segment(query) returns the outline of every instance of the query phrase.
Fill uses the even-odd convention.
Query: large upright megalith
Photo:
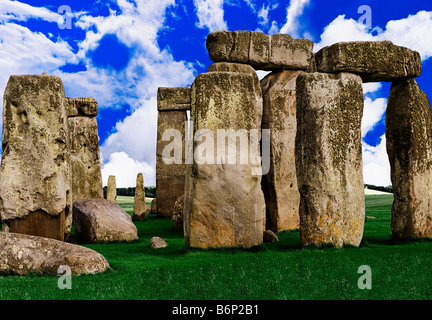
[[[72,214],[71,209],[70,171],[69,166],[69,146],[68,127],[63,84],[60,78],[44,74],[43,76],[33,75],[11,76],[7,85],[4,96],[3,123],[2,158],[0,173],[0,212],[4,231],[34,235],[64,240],[65,226],[65,218]]]
[[[216,63],[209,68],[209,72],[198,75],[192,86],[191,122],[193,123],[194,143],[194,162],[187,168],[185,192],[184,221],[185,242],[187,246],[203,248],[236,247],[250,247],[261,244],[263,240],[263,221],[265,214],[264,197],[261,188],[261,164],[258,160],[260,155],[258,133],[260,132],[262,117],[262,95],[259,80],[253,68],[246,65],[232,64],[231,68],[227,68],[227,64]]]
[[[145,220],[146,218],[146,204],[145,191],[143,175],[142,173],[138,173],[137,176],[136,181],[136,185],[134,199],[133,220]]]
[[[400,239],[432,238],[432,113],[428,97],[419,87],[414,79],[395,81],[391,87],[386,114],[386,136],[387,152],[390,160],[392,185],[394,192],[394,200],[392,208],[391,228],[393,237]]]
[[[111,175],[108,177],[107,188],[107,197],[106,199],[113,202],[116,202],[117,195],[116,184],[116,180],[115,176]]]
[[[262,179],[262,187],[266,201],[266,228],[276,232],[284,230],[289,230],[298,229],[300,221],[299,214],[299,207],[300,197],[297,186],[297,182],[295,162],[295,140],[297,127],[296,114],[296,78],[304,71],[279,71],[267,75],[261,82],[263,93],[263,114],[262,129],[270,129],[270,165],[269,172]]]
[[[98,112],[97,105],[97,101],[92,98],[66,98],[66,106],[68,118],[70,145],[71,186],[73,203],[78,199],[87,198],[103,198],[103,192],[98,133],[98,126],[96,118]]]
[[[190,110],[190,88],[186,87],[181,87],[177,88],[159,88],[157,97],[158,111],[158,119],[156,161],[156,190],[157,212],[158,216],[172,217],[172,215],[175,203],[178,197],[184,194],[185,178],[186,169],[185,162],[185,156],[186,150],[185,145],[186,125],[187,117],[186,110]]]
[[[344,244],[358,246],[362,238],[364,222],[364,198],[362,168],[361,123],[363,111],[363,104],[362,81],[359,76],[347,73],[332,74],[314,73],[305,73],[297,77],[297,132],[295,149],[297,178],[300,195],[300,237],[302,246],[330,244],[340,247]]]

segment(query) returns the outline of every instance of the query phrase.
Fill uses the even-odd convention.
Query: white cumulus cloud
[[[127,153],[123,152],[115,152],[110,155],[108,163],[103,167],[102,171],[102,175],[103,185],[106,186],[107,185],[108,177],[113,174],[116,178],[116,187],[120,188],[129,187],[134,187],[136,184],[136,178],[138,173],[143,173],[144,181],[144,186],[155,186],[151,182],[154,176],[154,168],[147,163],[138,161],[130,157]]]
[[[223,8],[224,0],[194,0],[194,4],[196,9],[196,13],[198,18],[198,22],[196,24],[197,27],[202,29],[207,28],[211,32],[218,30],[227,30],[228,28],[226,23],[224,19],[224,12]]]
[[[380,136],[380,143],[374,147],[362,142],[363,156],[363,175],[365,184],[371,184],[381,186],[386,186],[391,185],[390,170],[390,166],[388,157],[386,149],[386,142],[385,135]]]

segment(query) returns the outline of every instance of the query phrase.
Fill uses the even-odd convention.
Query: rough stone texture
[[[229,155],[235,155],[236,163],[232,164],[227,163],[226,153],[211,157],[211,147],[204,153],[200,150],[204,141],[194,141],[195,160],[193,164],[188,166],[186,178],[184,215],[185,241],[186,245],[193,247],[207,248],[214,247],[250,247],[261,244],[263,240],[263,220],[265,216],[265,207],[264,198],[261,188],[261,166],[259,161],[253,163],[260,154],[258,142],[245,145],[249,148],[253,159],[248,158],[246,164],[239,163],[238,159],[242,153],[249,151],[244,145],[239,148],[234,145],[234,150],[229,151],[229,147],[233,147],[232,140],[227,147],[224,139],[218,143],[224,144]],[[234,72],[211,72],[198,75],[192,86],[192,97],[191,120],[194,125],[193,131],[194,136],[199,129],[211,130],[201,136],[205,136],[205,142],[212,141],[211,135],[215,136],[218,129],[230,129],[235,132],[240,129],[247,129],[247,138],[250,139],[250,129],[260,131],[262,118],[262,95],[259,81],[254,70],[251,66],[248,73]],[[221,164],[222,155],[225,159]]]
[[[289,35],[285,34],[267,35],[262,33],[250,31],[215,31],[208,35],[206,43],[210,58],[213,62],[232,62],[249,64],[257,69],[264,70],[278,70],[282,69],[301,70],[306,70],[309,66],[312,56],[313,42],[305,39],[292,39]]]
[[[186,168],[184,163],[185,155],[185,124],[187,117],[185,109],[176,111],[159,111],[158,116],[157,142],[156,159],[156,190],[157,212],[158,216],[171,217],[175,202],[180,195],[184,194],[185,178]],[[169,159],[163,157],[164,148],[171,144],[176,145],[181,143],[181,146],[176,146],[182,150],[181,163],[171,163]],[[181,141],[162,141],[163,133],[169,129],[177,129],[181,134]]]
[[[98,105],[96,100],[90,97],[83,98],[83,97],[78,98],[74,98],[66,97],[66,105],[65,103],[67,115],[68,117],[83,116],[96,117],[98,113]]]
[[[173,229],[178,230],[183,230],[184,212],[184,195],[182,195],[176,200],[173,211],[172,220]]]
[[[152,202],[151,200],[151,212],[152,214],[156,214],[157,212],[157,202],[156,198],[153,198]]]
[[[265,230],[263,233],[263,241],[266,242],[278,242],[279,240],[278,236],[271,230]]]
[[[107,188],[107,200],[114,202],[116,202],[116,196],[117,198],[116,189],[116,181],[115,176],[110,176],[108,177]]]
[[[64,239],[65,226],[64,221],[69,215],[71,202],[69,156],[68,130],[63,83],[60,78],[47,75],[24,75],[10,77],[4,95],[2,151],[2,161],[0,171],[0,212],[3,228],[11,232],[25,233],[32,229],[33,235],[46,236],[53,236],[60,241]],[[27,218],[33,213],[37,214],[36,222],[46,224],[47,228],[35,228]]]
[[[80,199],[73,203],[73,223],[77,240],[82,243],[105,243],[121,241],[131,241],[138,238],[136,226],[133,224],[131,216],[124,211],[117,203],[103,199]]]
[[[315,73],[309,74],[305,73],[297,77],[297,132],[295,149],[297,178],[300,195],[300,238],[302,246],[319,245],[326,243],[339,247],[345,244],[358,246],[362,238],[365,217],[364,206],[364,195],[362,169],[361,124],[363,109],[363,103],[362,82],[360,77],[349,73],[330,74]]]
[[[399,78],[407,78],[420,76],[422,71],[421,58],[418,52],[409,49],[404,47],[394,45],[389,41],[371,42],[365,41],[363,42],[342,42],[323,48],[315,54],[316,67],[318,72],[326,72],[330,73],[341,72],[349,72],[359,74],[364,82],[387,81],[393,81]]]
[[[263,93],[263,114],[262,129],[270,129],[270,170],[262,179],[262,185],[264,194],[266,201],[266,228],[276,232],[284,230],[289,230],[298,229],[300,224],[299,209],[300,195],[298,191],[297,184],[295,157],[295,140],[297,127],[296,114],[296,77],[304,72],[302,71],[282,71],[278,72],[274,72],[266,76],[261,82]]]
[[[90,274],[94,274],[106,271],[109,265],[106,259],[100,254],[93,250],[81,246],[47,238],[21,234],[0,232],[0,273],[9,273],[21,275],[32,274],[44,274],[57,275],[59,266],[69,266],[73,275]]]
[[[163,248],[168,246],[165,240],[159,237],[152,237],[150,243],[150,247],[153,249]]]
[[[71,185],[73,202],[83,198],[103,198],[103,192],[101,168],[100,157],[98,133],[98,125],[95,117],[68,117],[70,140],[70,149]]]
[[[142,173],[138,173],[137,175],[136,182],[135,194],[134,199],[133,220],[145,220],[146,218],[146,203],[144,183],[143,175]]]
[[[414,79],[410,79],[393,83],[391,87],[386,114],[386,136],[387,150],[391,167],[391,177],[394,194],[394,200],[392,210],[391,227],[393,237],[399,239],[416,239],[432,237],[432,113],[428,97],[419,87]]]
[[[158,111],[186,110],[190,110],[190,87],[159,87],[157,95],[157,105]]]

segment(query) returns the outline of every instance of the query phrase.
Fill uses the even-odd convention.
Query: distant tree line
[[[393,189],[391,185],[389,186],[377,186],[368,184],[364,184],[364,187],[371,190],[375,190],[384,192],[393,193]]]
[[[132,198],[135,194],[135,187],[130,187],[126,188],[116,188],[117,194],[119,196],[132,196]],[[151,198],[155,198],[156,196],[156,188],[154,187],[145,187],[145,196]],[[106,185],[103,189],[104,197],[105,199],[107,195],[107,188]]]

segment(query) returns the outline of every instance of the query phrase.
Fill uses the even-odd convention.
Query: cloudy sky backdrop
[[[63,80],[67,97],[94,97],[99,103],[98,121],[104,186],[109,175],[116,175],[118,187],[134,186],[137,172],[143,172],[146,186],[155,185],[155,159],[157,118],[156,95],[158,87],[190,86],[197,74],[206,72],[210,63],[205,45],[207,33],[217,30],[257,30],[268,34],[287,33],[296,38],[308,38],[315,43],[314,51],[339,41],[367,40],[390,40],[394,43],[419,51],[422,57],[423,73],[417,80],[421,88],[432,98],[432,2],[428,0],[363,0],[359,1],[333,0],[324,1],[314,0],[260,1],[246,0],[110,0],[106,1],[24,0],[20,1],[0,0],[0,95],[2,96],[10,74],[40,74],[44,72],[59,76]],[[364,174],[365,184],[390,185],[390,172],[385,145],[384,119],[390,83],[372,83],[364,85],[365,107],[362,126]],[[359,9],[363,4],[371,8],[371,25],[366,25],[362,18],[364,11]],[[72,10],[69,15],[63,10],[68,7]],[[70,22],[71,28],[63,28]],[[265,73],[259,72],[261,78]]]

